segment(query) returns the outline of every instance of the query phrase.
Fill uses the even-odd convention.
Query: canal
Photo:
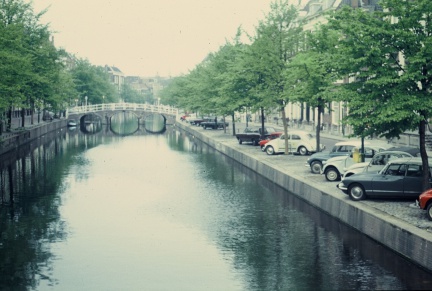
[[[140,130],[131,136],[119,136],[104,131],[87,136],[78,130],[65,130],[60,133],[49,135],[0,158],[0,290],[15,290],[366,290],[379,289],[383,290],[432,289],[432,275],[357,232],[335,220],[237,163],[217,153],[191,136],[169,126],[164,134],[150,134]]]

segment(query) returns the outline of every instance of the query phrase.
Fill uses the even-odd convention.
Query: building
[[[122,71],[118,68],[114,66],[110,66],[106,65],[105,68],[110,77],[110,80],[114,85],[117,89],[120,94],[122,87],[125,81],[125,77]]]
[[[299,18],[306,23],[302,26],[304,31],[312,31],[319,25],[328,22],[324,16],[325,12],[338,9],[344,5],[348,5],[354,8],[366,9],[370,11],[373,11],[381,9],[378,4],[379,0],[294,0],[290,3],[299,8]],[[349,112],[349,109],[344,102],[333,102],[325,110],[321,117],[322,124],[326,129],[339,132],[343,134],[349,134],[351,130],[349,127],[343,127],[342,121]],[[286,116],[289,118],[291,123],[296,123],[303,122],[315,124],[318,119],[318,112],[316,108],[312,108],[305,104],[293,103],[289,102],[285,109]],[[338,81],[340,83],[353,82],[347,79]]]

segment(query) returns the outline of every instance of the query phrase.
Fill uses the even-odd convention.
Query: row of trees
[[[0,119],[10,128],[12,112],[18,108],[22,111],[23,123],[24,121],[24,111],[29,110],[33,113],[45,110],[60,112],[71,106],[82,103],[87,95],[87,101],[92,104],[122,100],[139,103],[144,102],[144,98],[126,84],[120,94],[109,80],[109,76],[104,67],[94,66],[86,60],[76,58],[62,49],[57,49],[52,41],[52,35],[48,25],[41,24],[40,19],[46,12],[46,10],[35,15],[31,3],[21,0],[0,0]]]
[[[393,138],[408,130],[419,130],[420,146],[424,169],[429,169],[425,145],[425,133],[432,107],[431,89],[432,75],[432,6],[428,0],[380,0],[378,8],[373,12],[344,5],[326,15],[326,23],[316,27],[313,32],[302,31],[303,24],[296,9],[285,0],[273,2],[269,13],[258,23],[254,36],[248,36],[249,43],[241,42],[242,33],[240,28],[234,39],[228,42],[216,52],[211,54],[189,74],[176,78],[163,93],[163,101],[189,111],[204,114],[214,114],[233,117],[233,135],[235,131],[234,113],[247,110],[260,111],[279,109],[284,117],[286,104],[292,102],[316,108],[320,114],[332,101],[342,102],[349,107],[349,115],[342,121],[352,126],[357,137],[375,135]],[[428,170],[424,174],[424,188],[428,188]],[[318,144],[320,120],[318,120],[317,133]],[[287,132],[286,118],[284,118],[284,131]],[[342,83],[337,80],[350,80]]]

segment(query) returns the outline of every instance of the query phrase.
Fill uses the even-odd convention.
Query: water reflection
[[[138,130],[133,137],[123,137],[104,131],[89,135],[67,130],[43,138],[0,158],[0,289],[39,289],[47,288],[68,289],[88,289],[96,285],[100,289],[132,289],[199,290],[198,286],[208,286],[207,290],[244,290],[432,289],[431,275],[323,213],[241,165],[216,152],[189,134],[168,127],[165,134],[156,136]]]
[[[147,115],[144,119],[144,124],[145,128],[148,132],[155,133],[161,133],[165,131],[166,129],[166,117],[160,114],[149,114],[151,115]]]
[[[129,111],[121,111],[123,112],[118,112],[111,116],[110,121],[110,128],[113,133],[120,135],[130,135],[138,131],[139,127],[139,119],[137,115],[133,112]]]
[[[101,132],[92,135],[84,134],[71,127],[57,132],[51,132],[32,142],[22,146],[16,150],[0,156],[0,290],[24,290],[28,288],[36,289],[41,280],[48,281],[54,285],[56,280],[50,276],[50,267],[53,257],[49,247],[49,243],[64,240],[66,235],[65,222],[60,219],[59,208],[64,198],[62,194],[64,190],[64,174],[71,166],[81,162],[79,156],[82,152],[98,146],[103,143],[109,143],[120,139],[113,136],[106,136]],[[87,173],[82,173],[84,179]]]
[[[102,129],[102,117],[97,114],[93,113],[91,113],[84,115],[80,120],[80,128],[83,133],[90,134],[94,134],[100,132]]]
[[[405,290],[428,289],[432,287],[432,275],[346,225],[341,223],[266,179],[247,168],[207,146],[188,133],[179,131],[170,133],[168,140],[170,147],[181,152],[186,151],[197,153],[197,157],[204,166],[200,178],[221,186],[213,198],[218,201],[213,203],[214,209],[219,204],[223,204],[222,211],[209,220],[225,218],[225,223],[218,226],[219,232],[217,240],[222,250],[235,250],[235,266],[239,271],[248,273],[248,290]]]

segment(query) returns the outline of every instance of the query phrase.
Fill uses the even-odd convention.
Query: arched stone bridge
[[[147,113],[150,114],[158,113],[167,117],[174,117],[178,114],[178,109],[170,106],[160,105],[142,104],[128,103],[112,103],[108,104],[99,104],[83,106],[77,106],[73,107],[68,110],[68,116],[79,119],[83,116],[90,113],[95,113],[103,117],[106,116],[110,116],[114,115],[117,111],[127,111],[134,112],[138,117],[143,116]]]
[[[128,123],[136,123],[139,129],[140,124],[145,124],[146,129],[151,132],[153,127],[155,132],[160,130],[155,127],[158,122],[160,125],[160,119],[163,118],[163,127],[166,124],[173,124],[178,113],[178,109],[170,106],[160,105],[125,103],[112,103],[108,104],[100,104],[84,106],[79,106],[73,107],[68,110],[68,118],[77,121],[81,128],[88,127],[93,131],[93,127],[100,128],[103,123],[111,126],[111,130],[116,131],[116,127],[120,123],[123,127]]]

